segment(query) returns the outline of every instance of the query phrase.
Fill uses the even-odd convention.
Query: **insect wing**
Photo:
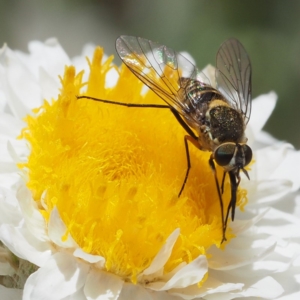
[[[235,39],[229,39],[221,45],[217,54],[216,65],[216,80],[218,89],[227,99],[232,107],[241,112],[246,123],[248,123],[251,112],[251,64],[247,52],[239,41]]]
[[[180,92],[185,90],[183,85],[182,87],[182,77],[186,78],[197,79],[199,73],[195,65],[182,55],[176,52],[172,49],[149,40],[137,37],[129,36],[120,36],[116,42],[116,49],[121,59],[134,74],[145,84],[151,89],[169,105],[177,110],[182,115],[187,118],[188,107],[181,96]]]

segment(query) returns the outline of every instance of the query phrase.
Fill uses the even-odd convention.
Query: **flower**
[[[287,205],[280,207],[281,203],[292,202],[300,185],[300,181],[292,167],[300,161],[300,154],[289,145],[275,140],[261,130],[276,103],[276,95],[272,92],[253,101],[253,112],[247,131],[249,143],[253,147],[255,163],[251,167],[251,182],[243,178],[238,204],[244,212],[237,213],[237,219],[230,224],[227,234],[228,243],[220,247],[221,233],[220,212],[212,174],[208,164],[209,154],[191,148],[192,170],[182,197],[177,198],[186,164],[184,149],[175,151],[182,143],[184,133],[168,110],[125,108],[76,98],[80,93],[124,102],[162,103],[152,92],[146,92],[142,98],[143,86],[124,66],[119,69],[97,47],[92,61],[84,66],[82,55],[73,61],[76,67],[70,67],[71,62],[55,40],[50,40],[45,43],[31,42],[29,55],[12,51],[6,47],[1,52],[1,152],[1,174],[0,223],[2,291],[9,297],[28,299],[194,299],[231,299],[239,297],[258,297],[273,299],[292,290],[283,279],[288,276],[290,284],[299,281],[299,245],[298,220],[289,210]],[[229,186],[225,190],[224,200],[229,201]],[[212,66],[204,70],[208,75],[214,72]],[[91,46],[84,51],[91,53]],[[57,76],[64,73],[60,80]]]

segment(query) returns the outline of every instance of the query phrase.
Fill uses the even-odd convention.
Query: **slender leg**
[[[188,134],[188,135],[192,137],[194,141],[193,143],[196,147],[200,149],[201,148],[198,142],[198,138],[192,130],[186,123],[182,118],[178,112],[172,107],[169,107],[171,111],[177,120],[184,129]],[[197,145],[194,144],[196,143]]]
[[[87,96],[83,95],[81,96],[77,96],[77,99],[87,99],[104,103],[118,105],[127,107],[131,107],[150,108],[165,108],[170,109],[173,114],[180,124],[186,131],[186,132],[196,140],[197,140],[197,136],[195,134],[186,123],[179,114],[176,110],[176,109],[168,105],[152,104],[145,104],[125,103],[116,101],[100,99],[95,97]]]
[[[226,227],[224,221],[224,212],[222,196],[218,180],[217,175],[217,173],[213,159],[213,158],[212,154],[209,160],[209,163],[212,170],[214,174],[215,181],[218,193],[219,200],[220,204],[221,211],[222,225],[222,233],[223,235],[221,243],[222,243],[227,240],[226,237],[225,232],[226,234]]]
[[[198,148],[199,148],[199,144],[197,140],[196,140],[192,137],[188,135],[186,135],[185,137],[184,135],[184,140],[186,153],[187,163],[187,168],[185,177],[180,191],[178,195],[178,197],[180,197],[184,189],[185,185],[186,184],[189,173],[191,167],[189,151],[188,141],[189,141]]]
[[[153,108],[167,108],[172,110],[172,108],[171,107],[167,105],[153,104],[142,104],[126,103],[114,101],[101,99],[93,97],[87,96],[77,96],[77,99],[87,99],[96,101],[104,103],[117,105],[129,107],[136,107]]]
[[[184,139],[185,148],[186,152],[187,164],[187,168],[186,173],[182,186],[178,195],[178,197],[180,197],[182,193],[186,183],[189,173],[191,167],[190,160],[189,150],[188,143],[188,139],[186,139],[190,136],[185,136]]]
[[[232,205],[232,199],[231,199],[229,204],[227,210],[226,216],[224,224],[224,230],[226,233],[228,219],[230,210]]]
[[[230,210],[231,208],[231,218],[234,222],[236,204],[237,192],[238,186],[240,182],[240,176],[232,171],[229,172],[229,174],[231,185],[231,199],[228,206],[226,215],[224,228],[226,231]]]
[[[186,173],[183,184],[178,195],[178,197],[180,197],[183,191],[188,178],[189,172],[191,167],[189,151],[188,142],[189,140],[196,148],[201,149],[201,147],[198,141],[198,139],[194,132],[191,129],[182,118],[179,114],[174,108],[170,107],[170,109],[173,114],[182,127],[183,127],[188,134],[189,135],[184,136],[184,140],[186,153],[187,163],[187,168]]]
[[[227,172],[225,171],[224,170],[222,181],[221,190],[222,195],[224,191],[224,184]]]

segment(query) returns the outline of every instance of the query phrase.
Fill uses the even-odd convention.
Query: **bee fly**
[[[130,36],[120,36],[116,42],[116,50],[121,59],[136,76],[162,99],[167,103],[167,105],[122,103],[114,101],[100,99],[88,96],[78,96],[78,99],[84,98],[102,102],[130,107],[166,108],[170,110],[187,133],[184,138],[187,162],[187,168],[184,180],[178,196],[180,196],[186,184],[191,166],[189,151],[189,141],[200,150],[212,152],[209,160],[209,164],[214,174],[220,204],[222,220],[222,242],[226,240],[226,229],[230,211],[232,222],[234,220],[238,186],[240,182],[240,170],[249,178],[248,174],[244,167],[248,165],[252,158],[252,150],[246,143],[245,129],[251,115],[251,65],[250,60],[244,48],[238,40],[230,39],[224,42],[219,48],[216,59],[216,71],[215,75],[217,87],[213,87],[204,73],[198,71],[196,67],[184,56],[165,46],[146,39]],[[225,217],[222,197],[225,177],[228,172],[231,185],[231,197]],[[224,172],[221,187],[218,181],[215,166],[215,162],[223,168]]]

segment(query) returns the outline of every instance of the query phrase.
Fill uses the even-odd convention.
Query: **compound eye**
[[[247,145],[243,145],[243,149],[245,157],[245,166],[249,164],[251,162],[252,158],[252,149]]]
[[[216,163],[221,166],[228,166],[233,157],[235,151],[236,145],[234,144],[223,144],[216,149],[214,154],[215,158]]]

